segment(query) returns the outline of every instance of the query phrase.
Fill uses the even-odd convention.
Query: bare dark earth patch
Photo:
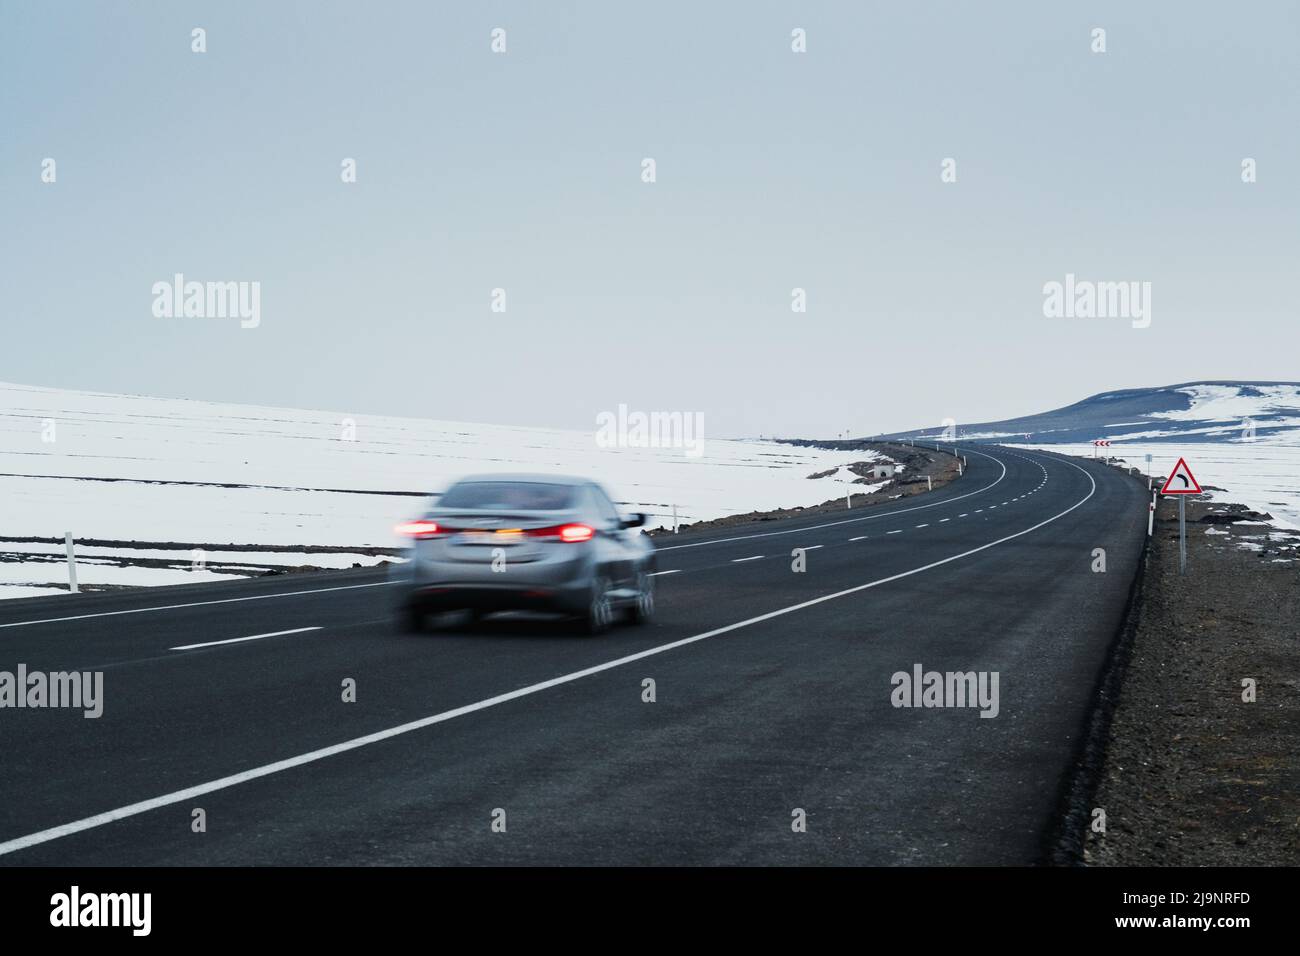
[[[1300,536],[1282,533],[1242,507],[1193,501],[1188,504],[1188,574],[1178,574],[1177,505],[1162,501],[1139,598],[1133,609],[1134,629],[1092,806],[1106,811],[1106,833],[1087,832],[1082,859],[1090,865],[1125,866],[1297,865],[1300,861]],[[1243,702],[1243,679],[1255,680],[1256,701]]]

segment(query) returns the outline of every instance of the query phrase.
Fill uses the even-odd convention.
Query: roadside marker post
[[[1145,469],[1148,480],[1148,490],[1151,490],[1153,481],[1151,474],[1152,454],[1148,453],[1145,456]]]
[[[928,475],[927,476],[928,490],[932,491],[932,477]]]
[[[1178,496],[1179,504],[1179,538],[1180,574],[1184,574],[1186,569],[1185,499],[1187,495],[1200,494],[1202,490],[1186,463],[1184,458],[1180,457],[1161,489],[1161,494]]]
[[[69,530],[65,534],[65,546],[68,566],[69,584],[70,593],[79,593],[78,581],[77,580],[73,536]]]
[[[678,516],[676,503],[672,504],[673,530],[674,534],[678,533]]]
[[[1178,499],[1179,503],[1179,542],[1180,574],[1185,574],[1186,568],[1186,543],[1185,520],[1185,497],[1180,496]]]

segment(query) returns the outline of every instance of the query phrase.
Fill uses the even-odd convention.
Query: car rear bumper
[[[487,612],[514,610],[548,611],[566,613],[578,613],[588,606],[590,599],[590,586],[584,582],[559,586],[534,584],[448,583],[413,586],[404,596],[405,607],[425,612],[468,609]]]

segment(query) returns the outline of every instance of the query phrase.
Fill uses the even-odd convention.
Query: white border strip
[[[120,615],[151,612],[259,600],[339,591],[389,585],[388,581],[364,584],[341,586],[308,590],[249,596],[172,605],[120,610],[46,619],[0,624],[0,629]]]

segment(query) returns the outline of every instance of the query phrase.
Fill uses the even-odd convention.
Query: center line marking
[[[682,569],[672,569],[668,570],[653,572],[648,576],[658,576],[670,574],[675,573],[679,573]]]
[[[852,542],[863,540],[868,537],[864,535],[865,536],[860,536],[848,539]]]
[[[764,556],[759,555],[755,556],[737,559],[733,559],[731,563],[741,563],[760,559]]]
[[[920,524],[914,527],[919,528],[929,527],[928,523],[924,524]]]
[[[255,635],[215,641],[172,647],[168,650],[179,651],[238,643],[267,638],[308,632],[322,629],[321,625]]]
[[[818,545],[804,546],[801,549],[805,551],[818,549],[823,547],[823,545],[817,544]]]
[[[889,534],[894,534],[901,533],[901,530],[892,530],[885,533]]]
[[[950,518],[944,518],[940,520],[939,524],[940,523],[946,522],[950,520]]]

